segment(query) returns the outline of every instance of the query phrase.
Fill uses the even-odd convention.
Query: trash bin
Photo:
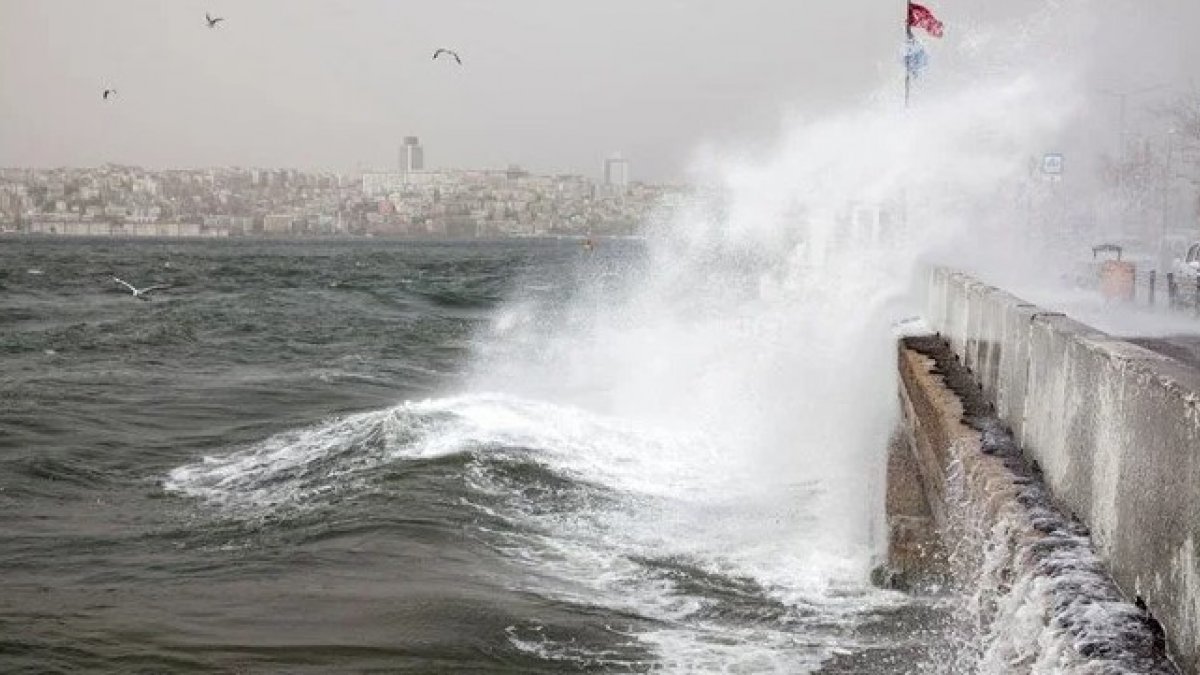
[[[1109,260],[1102,263],[1100,271],[1100,284],[1102,295],[1109,300],[1133,301],[1135,289],[1135,267],[1132,262]]]
[[[1116,300],[1132,302],[1135,296],[1136,268],[1133,262],[1122,261],[1122,247],[1110,244],[1105,244],[1093,247],[1093,256],[1097,257],[1100,252],[1116,253],[1116,259],[1105,260],[1101,264],[1099,273],[1100,279],[1100,289],[1104,298],[1108,300]]]

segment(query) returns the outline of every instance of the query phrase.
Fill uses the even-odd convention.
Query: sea
[[[747,254],[710,256],[692,247],[692,267],[670,267],[642,241],[558,239],[483,242],[10,239],[0,240],[0,671],[7,673],[544,673],[591,672],[876,673],[937,672],[955,649],[946,598],[878,589],[867,578],[879,554],[874,475],[883,447],[856,456],[834,442],[828,413],[884,430],[893,420],[838,394],[845,386],[822,386],[828,353],[746,301],[772,294]],[[138,300],[113,277],[137,286],[166,285]]]

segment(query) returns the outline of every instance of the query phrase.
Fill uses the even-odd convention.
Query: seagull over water
[[[432,58],[435,60],[442,54],[447,54],[454,58],[458,65],[462,65],[462,61],[458,54],[454,51],[449,49],[443,48],[438,48],[434,53]]]
[[[154,285],[142,289],[138,289],[122,279],[112,276],[112,280],[124,286],[130,290],[133,297],[145,301],[150,301],[148,294],[156,290],[161,290],[169,288],[169,285]]]
[[[211,29],[216,27],[217,23],[225,20],[224,17],[213,17],[206,12],[205,17],[207,23],[207,27]]]
[[[105,89],[102,94],[102,98],[107,101],[111,97],[115,97],[117,90],[113,89]]]

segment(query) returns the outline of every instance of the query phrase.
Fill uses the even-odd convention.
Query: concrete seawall
[[[1085,527],[1055,507],[1042,480],[985,399],[971,374],[957,360],[947,343],[935,336],[904,338],[899,350],[900,394],[904,423],[890,450],[888,520],[891,541],[887,573],[876,580],[919,592],[946,592],[957,599],[947,633],[951,644],[970,646],[946,652],[932,672],[1124,673],[1179,675],[1167,657],[1162,629],[1145,610],[1126,600],[1094,551]],[[895,500],[914,485],[900,457],[908,457],[919,475],[919,494],[930,507],[921,512],[912,493]],[[936,545],[929,548],[921,524],[935,521]]]
[[[1055,504],[1085,523],[1101,559],[1128,598],[1139,599],[1164,626],[1172,652],[1185,673],[1200,672],[1200,371],[1031,304],[963,274],[936,268],[929,274],[926,319],[981,384],[983,396],[1042,475]]]

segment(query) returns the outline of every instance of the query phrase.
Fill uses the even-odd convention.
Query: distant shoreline
[[[298,243],[296,244],[342,242],[367,244],[372,242],[445,244],[527,242],[557,243],[562,242],[581,243],[587,240],[606,241],[644,241],[647,237],[640,235],[577,235],[571,234],[553,235],[461,237],[445,236],[361,235],[321,235],[287,236],[253,235],[221,236],[134,236],[53,234],[12,232],[0,232],[0,241],[61,241],[65,242],[122,243],[148,242],[161,243],[181,242],[192,243],[236,243],[255,242]]]

